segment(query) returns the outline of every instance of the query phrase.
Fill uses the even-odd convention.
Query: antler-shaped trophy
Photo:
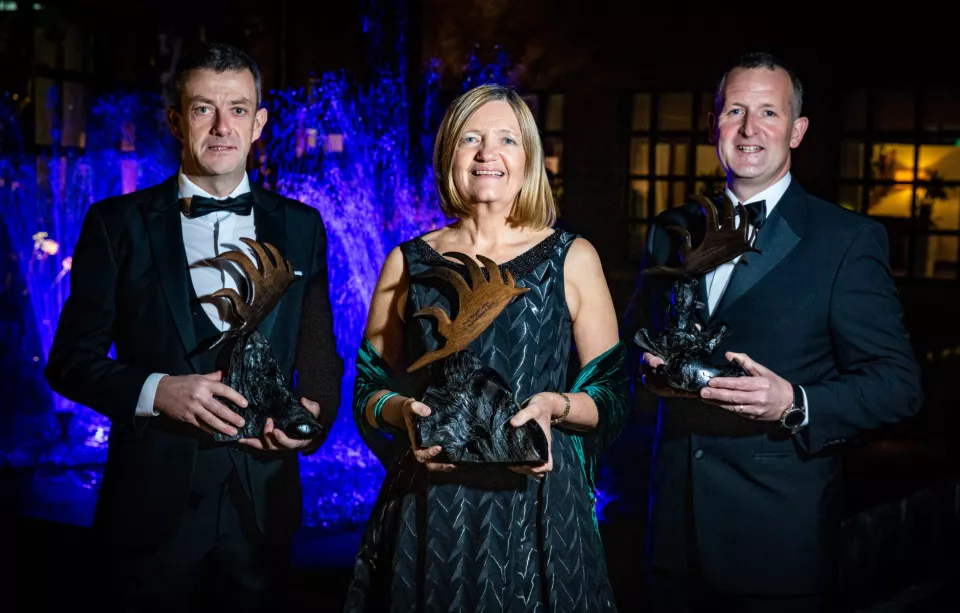
[[[504,270],[505,279],[496,263],[482,255],[475,256],[485,267],[489,278],[472,258],[460,252],[448,252],[443,255],[463,261],[469,272],[471,284],[451,268],[433,267],[421,276],[441,278],[453,286],[459,298],[459,313],[453,321],[440,306],[428,306],[415,313],[415,317],[431,316],[437,320],[437,331],[446,339],[443,347],[423,355],[406,370],[411,372],[443,359],[443,368],[420,400],[432,408],[431,416],[417,420],[418,444],[424,447],[439,445],[443,448],[436,462],[518,465],[536,465],[546,462],[548,449],[545,433],[537,423],[530,421],[519,427],[510,426],[509,421],[520,409],[507,380],[493,368],[483,366],[467,346],[483,332],[515,297],[530,290],[526,287],[517,287],[511,271]]]
[[[460,308],[457,318],[452,322],[447,313],[437,306],[426,307],[415,313],[415,317],[432,316],[437,319],[438,331],[447,341],[442,348],[425,354],[406,370],[411,372],[463,349],[486,329],[514,297],[529,291],[527,287],[518,288],[510,270],[505,270],[506,282],[502,277],[497,263],[477,253],[477,258],[489,272],[489,280],[485,277],[482,270],[472,258],[460,252],[448,252],[443,254],[462,261],[468,269],[472,282],[471,288],[464,278],[451,269],[436,267],[430,269],[421,276],[440,278],[449,282],[457,291]]]
[[[716,207],[710,199],[702,195],[693,197],[701,204],[706,219],[705,236],[697,247],[693,247],[690,232],[685,228],[676,225],[667,227],[682,236],[683,240],[678,253],[681,262],[680,266],[656,266],[643,271],[645,275],[667,275],[679,277],[674,283],[672,304],[667,308],[667,328],[657,333],[641,328],[633,339],[643,350],[663,359],[665,363],[656,371],[675,389],[696,393],[714,376],[734,377],[748,374],[737,361],[717,367],[710,363],[710,357],[729,331],[728,326],[697,328],[695,310],[705,306],[697,300],[698,277],[748,252],[762,253],[750,243],[748,217],[745,207],[734,204],[725,193],[721,192],[724,202],[724,217],[721,225]]]
[[[212,349],[231,339],[236,339],[222,381],[240,393],[249,403],[243,410],[224,397],[219,400],[244,418],[245,424],[234,437],[217,432],[214,439],[220,442],[261,436],[267,418],[272,418],[276,427],[289,437],[297,439],[309,439],[322,432],[322,426],[301,404],[292,392],[273,354],[268,341],[256,328],[276,306],[289,285],[296,279],[293,266],[270,243],[259,243],[247,238],[240,238],[252,250],[257,260],[256,265],[243,251],[235,250],[222,253],[212,260],[210,264],[222,266],[231,261],[241,269],[247,281],[246,300],[234,289],[224,288],[199,300],[225,307],[235,326],[218,336],[206,349]]]

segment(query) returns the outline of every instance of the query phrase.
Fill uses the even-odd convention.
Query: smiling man
[[[169,127],[183,146],[179,173],[159,185],[94,204],[89,210],[74,253],[70,296],[64,308],[45,372],[53,390],[110,418],[112,422],[108,454],[93,527],[105,546],[110,572],[110,605],[124,611],[186,611],[204,607],[234,611],[278,610],[283,594],[276,581],[283,576],[293,532],[299,527],[301,508],[298,453],[314,451],[323,440],[292,440],[268,423],[262,438],[215,444],[212,431],[234,436],[244,421],[217,399],[226,398],[244,407],[247,399],[220,381],[218,350],[197,349],[230,327],[214,306],[197,300],[224,288],[241,289],[233,276],[201,263],[240,246],[242,237],[273,244],[301,275],[258,328],[268,338],[278,364],[305,406],[330,429],[338,407],[342,365],[336,351],[328,289],[325,228],[317,210],[252,185],[246,171],[248,153],[268,119],[262,107],[260,73],[254,61],[241,50],[214,43],[185,58],[178,69],[176,102],[168,111]],[[117,358],[107,357],[112,345]]]
[[[750,376],[714,379],[695,396],[668,389],[655,371],[663,360],[647,353],[637,357],[642,383],[636,393],[659,395],[659,428],[652,475],[649,544],[653,602],[662,611],[821,611],[834,583],[841,512],[839,446],[864,431],[910,418],[922,403],[920,373],[903,325],[900,305],[889,266],[887,234],[879,223],[808,194],[791,175],[791,151],[799,146],[810,124],[801,114],[803,90],[798,78],[783,62],[765,53],[745,56],[720,81],[711,125],[719,159],[727,175],[726,196],[747,208],[750,239],[761,253],[751,252],[699,278],[701,325],[729,324],[731,332],[714,353],[715,362],[738,359]],[[705,220],[700,204],[685,204],[660,214],[649,231],[645,266],[677,265],[680,237],[670,226],[686,227],[697,244],[705,234]],[[659,319],[670,301],[670,279],[642,277],[628,311],[628,331],[665,325]]]

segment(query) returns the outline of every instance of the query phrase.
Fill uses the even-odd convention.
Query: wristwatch
[[[781,426],[788,430],[792,433],[796,433],[802,426],[806,418],[806,410],[803,393],[799,386],[794,384],[793,387],[793,394],[794,398],[792,404],[782,414],[780,420]]]

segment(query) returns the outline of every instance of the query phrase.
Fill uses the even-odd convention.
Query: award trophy
[[[435,378],[420,400],[433,410],[429,416],[417,419],[416,434],[418,444],[423,447],[441,446],[442,450],[434,461],[457,464],[512,465],[540,465],[548,460],[548,445],[544,431],[535,421],[529,421],[516,428],[508,422],[521,408],[505,378],[493,368],[482,366],[476,356],[465,348],[488,327],[513,298],[531,289],[517,287],[512,273],[507,269],[504,279],[496,263],[480,254],[476,256],[489,274],[488,280],[479,265],[467,255],[458,251],[443,254],[462,261],[468,269],[472,284],[452,269],[440,266],[431,268],[423,275],[443,279],[455,288],[459,301],[458,315],[452,322],[447,313],[438,306],[424,307],[414,317],[431,316],[436,319],[438,332],[446,339],[443,347],[425,354],[406,370],[411,372],[441,360],[434,372]]]
[[[323,427],[294,395],[278,365],[267,339],[256,328],[276,305],[288,287],[296,278],[292,264],[284,258],[274,246],[268,243],[259,243],[247,238],[241,238],[253,251],[257,260],[256,268],[247,255],[239,250],[224,252],[210,262],[215,265],[236,264],[244,274],[247,287],[245,300],[232,288],[223,288],[208,296],[201,297],[201,301],[228,307],[224,309],[235,325],[215,339],[206,349],[212,349],[230,340],[234,341],[222,381],[242,395],[248,402],[247,408],[240,408],[226,398],[218,397],[219,401],[244,418],[245,424],[233,437],[218,432],[214,434],[215,441],[221,442],[261,437],[267,418],[272,418],[275,427],[291,438],[302,440],[312,438],[321,432]]]
[[[722,225],[718,222],[718,211],[710,198],[700,195],[694,197],[702,206],[706,221],[705,236],[696,248],[692,247],[689,230],[679,226],[668,226],[669,229],[681,235],[683,240],[679,250],[680,266],[658,266],[644,270],[643,275],[668,275],[676,278],[672,286],[671,304],[667,308],[667,327],[655,332],[642,327],[635,335],[634,342],[644,350],[665,361],[654,373],[664,378],[670,387],[695,394],[714,376],[732,377],[749,375],[737,361],[719,366],[711,364],[710,358],[719,344],[730,333],[727,325],[698,327],[696,323],[696,310],[705,306],[697,300],[699,277],[725,263],[748,252],[763,253],[753,247],[749,239],[748,213],[744,207],[734,204],[725,193],[721,193],[724,199],[724,217]],[[739,216],[739,227],[735,227],[735,214]]]

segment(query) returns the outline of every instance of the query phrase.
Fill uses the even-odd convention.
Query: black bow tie
[[[755,227],[755,230],[759,231],[765,221],[766,215],[766,206],[765,201],[758,201],[745,204],[740,204],[747,210],[748,216],[748,222]]]
[[[252,209],[252,194],[249,192],[233,197],[220,200],[198,195],[189,199],[189,205],[187,198],[181,201],[182,209],[185,215],[191,219],[201,217],[213,212],[231,212],[240,215],[249,215]]]

